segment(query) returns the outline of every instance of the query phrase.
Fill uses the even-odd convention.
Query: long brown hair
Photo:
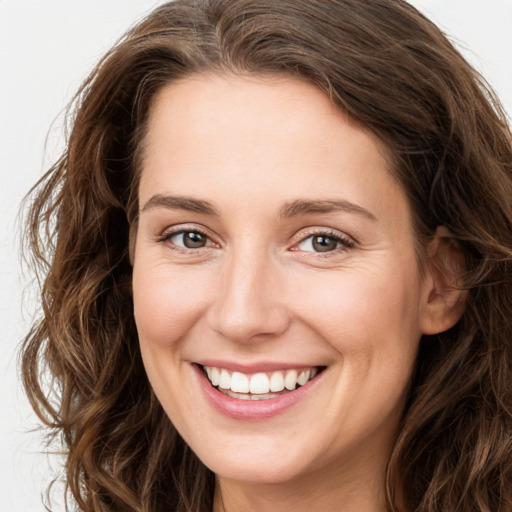
[[[140,153],[150,101],[163,85],[193,73],[212,72],[289,74],[308,81],[327,93],[336,105],[364,123],[386,143],[394,158],[394,171],[410,201],[420,247],[431,238],[437,226],[446,226],[465,255],[467,272],[461,279],[469,294],[464,315],[455,327],[440,335],[423,338],[402,426],[388,465],[386,488],[389,511],[428,512],[510,512],[512,503],[512,137],[497,99],[436,26],[402,0],[177,0],[161,6],[131,31],[104,57],[77,94],[70,115],[73,122],[66,151],[32,191],[26,236],[41,279],[42,316],[26,337],[21,354],[24,385],[36,411],[49,428],[49,435],[60,436],[67,451],[65,468],[68,490],[82,511],[207,511],[212,509],[214,478],[179,436],[153,394],[142,365],[132,311],[129,247],[130,233],[137,225],[136,203]]]

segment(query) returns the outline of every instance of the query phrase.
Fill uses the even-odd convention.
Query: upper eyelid
[[[167,241],[172,237],[181,233],[192,232],[197,232],[206,237],[215,244],[219,245],[219,238],[215,235],[208,229],[202,226],[198,226],[197,224],[178,224],[180,225],[170,226],[161,231],[161,233],[156,237],[157,241]]]
[[[194,256],[199,257],[200,255],[204,255],[208,253],[213,249],[218,249],[221,245],[213,238],[208,234],[206,230],[200,229],[196,227],[195,228],[179,227],[177,225],[176,229],[168,228],[161,233],[161,235],[156,237],[155,241],[159,244],[165,246],[177,256],[181,255],[184,256]],[[173,237],[188,232],[196,232],[206,237],[210,243],[199,247],[187,247],[171,240]]]
[[[167,227],[161,231],[161,236],[174,235],[183,232],[198,232],[207,236],[211,238],[215,237],[210,230],[203,226],[196,224],[190,224],[186,223],[184,224],[179,224]]]
[[[294,245],[312,236],[319,235],[326,235],[356,244],[357,242],[353,237],[344,232],[340,231],[336,229],[323,227],[317,226],[319,227],[312,227],[303,229],[296,233],[293,237]]]
[[[299,254],[302,258],[315,259],[326,259],[338,257],[343,254],[357,247],[357,242],[353,237],[341,231],[335,229],[322,227],[314,227],[305,232],[302,230],[298,232],[296,236],[298,237],[287,250],[291,252]],[[340,245],[333,250],[322,252],[303,250],[298,247],[309,238],[323,235],[337,239]]]

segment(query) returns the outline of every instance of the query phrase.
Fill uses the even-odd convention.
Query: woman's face
[[[134,310],[143,359],[150,382],[170,419],[201,460],[222,478],[255,482],[283,482],[315,475],[321,479],[382,471],[395,436],[421,333],[427,318],[428,287],[420,277],[409,208],[404,192],[388,171],[386,150],[376,137],[346,115],[332,108],[329,99],[312,85],[290,78],[211,76],[192,77],[165,87],[156,97],[150,115],[140,187],[140,216],[135,245],[133,277]]]

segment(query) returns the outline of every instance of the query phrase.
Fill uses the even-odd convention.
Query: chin
[[[235,438],[230,441],[219,442],[215,450],[211,450],[211,445],[200,447],[195,452],[206,466],[222,479],[257,484],[279,484],[288,483],[314,471],[318,460],[325,462],[327,455],[316,455],[308,451],[307,447],[297,443],[292,443],[293,439],[273,439],[267,435],[254,436],[244,441]]]
[[[247,460],[242,463],[238,460],[231,461],[229,457],[225,457],[223,461],[215,461],[208,467],[220,478],[225,480],[236,481],[258,485],[285,484],[291,482],[300,477],[303,472],[303,468],[291,461],[270,459],[262,459],[261,457],[251,460]]]

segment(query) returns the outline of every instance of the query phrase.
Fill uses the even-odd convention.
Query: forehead
[[[185,128],[197,134],[222,135],[215,127],[234,127],[239,135],[268,134],[275,136],[281,133],[284,125],[289,133],[295,130],[295,135],[299,136],[306,126],[305,122],[315,120],[312,128],[318,131],[332,129],[339,119],[372,140],[387,159],[388,150],[382,141],[361,123],[345,111],[335,105],[326,93],[313,84],[295,77],[284,75],[242,75],[205,73],[190,76],[168,84],[160,89],[152,100],[149,113],[149,129],[172,129],[171,120],[178,131]]]
[[[252,168],[264,179],[263,169],[282,175],[287,170],[292,170],[294,161],[300,167],[309,166],[316,179],[325,178],[325,164],[337,159],[336,165],[347,165],[357,154],[361,165],[372,168],[384,166],[389,167],[389,152],[380,139],[346,113],[336,108],[326,94],[313,85],[291,77],[273,76],[196,75],[170,84],[161,89],[152,102],[144,148],[142,182],[156,168],[200,170],[218,175],[220,164],[224,172],[236,169],[241,173],[247,169],[248,162],[252,159]],[[350,139],[350,143],[339,144]],[[173,173],[176,180],[179,174]]]

